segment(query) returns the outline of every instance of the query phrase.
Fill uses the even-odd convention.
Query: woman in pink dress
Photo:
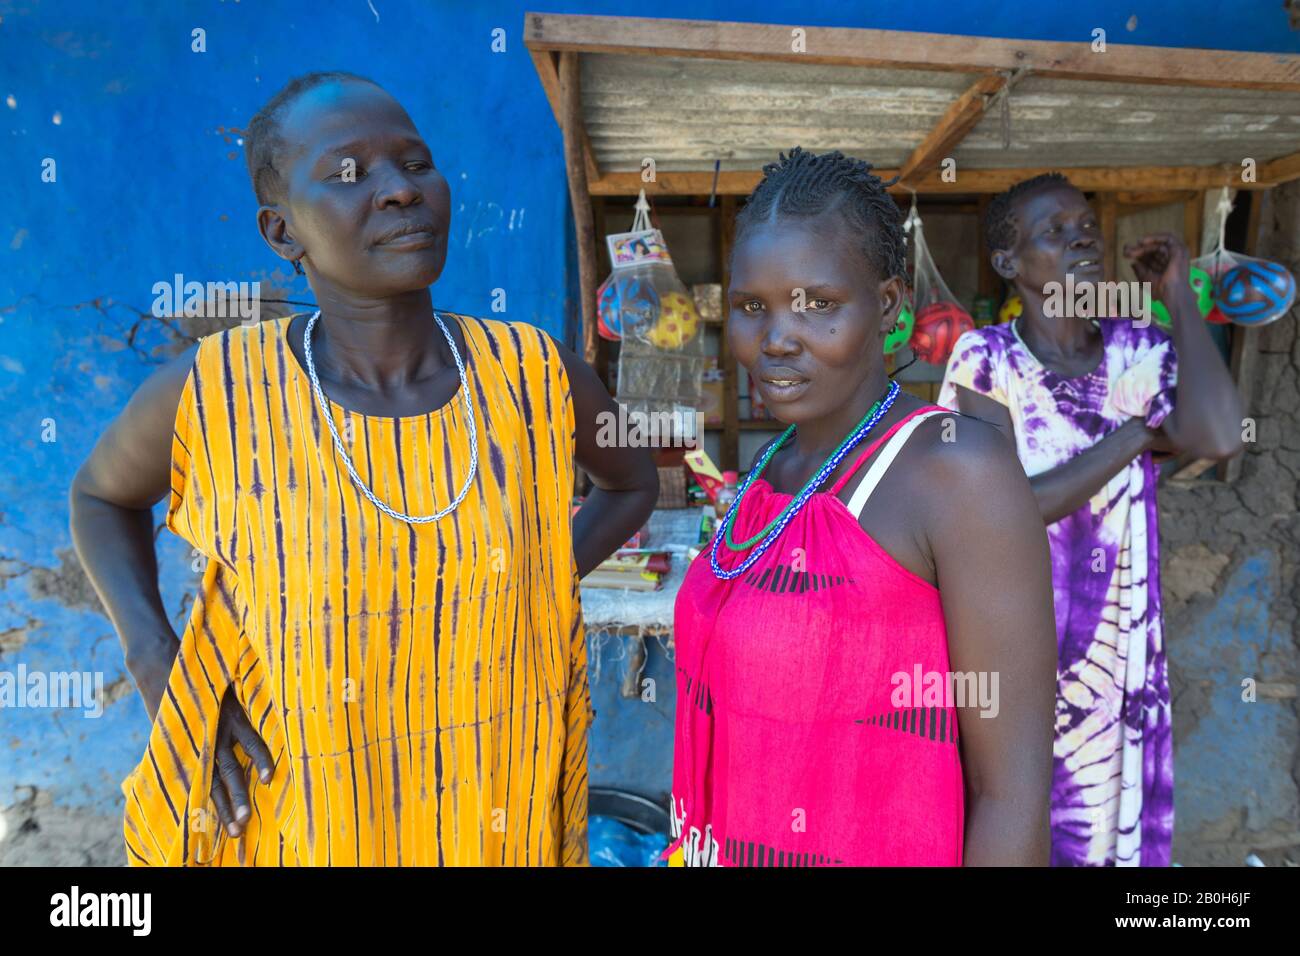
[[[730,345],[775,416],[791,428],[762,451],[709,549],[692,563],[675,606],[678,682],[671,859],[693,865],[954,865],[1047,863],[1056,651],[1047,540],[1030,486],[1005,441],[992,427],[901,394],[885,373],[882,344],[905,298],[904,248],[897,208],[868,164],[833,153],[817,155],[797,149],[770,166],[738,219],[728,296]]]

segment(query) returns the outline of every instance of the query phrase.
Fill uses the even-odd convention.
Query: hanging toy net
[[[913,196],[912,206],[903,226],[910,239],[913,249],[912,306],[914,314],[913,327],[908,344],[920,361],[941,367],[945,366],[959,337],[975,327],[972,317],[958,302],[944,281],[928,249],[924,236],[922,222]]]
[[[608,339],[621,341],[617,379],[617,399],[630,412],[671,415],[673,421],[693,422],[695,409],[702,404],[702,380],[706,360],[702,323],[694,301],[677,275],[660,230],[650,228],[649,205],[643,189],[638,199],[632,231],[606,236],[612,271],[598,291],[598,333]]]
[[[1226,224],[1232,205],[1228,188],[1223,187],[1217,204],[1218,236],[1215,248],[1191,262],[1191,283],[1198,296],[1198,305],[1207,321],[1218,324],[1232,323],[1241,326],[1262,326],[1278,320],[1292,308],[1296,299],[1296,279],[1288,270],[1278,263],[1227,250],[1225,246]],[[1168,311],[1158,302],[1153,305],[1153,313],[1158,324],[1168,324]]]

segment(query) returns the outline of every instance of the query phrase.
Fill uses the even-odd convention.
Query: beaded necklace
[[[770,547],[843,459],[872,429],[888,412],[900,391],[898,382],[891,382],[886,394],[831,455],[771,525],[759,534],[764,538],[751,555],[733,570],[727,571],[720,566],[717,555],[720,542],[729,537],[730,530],[745,494],[759,476],[772,456],[794,432],[794,425],[790,426],[765,454],[759,464],[749,474],[723,519],[722,526],[715,535],[710,553],[711,568],[716,577],[723,580],[732,580],[747,571]],[[744,546],[734,546],[737,551]]]
[[[793,507],[799,495],[795,495],[778,516],[756,534],[746,541],[736,544],[732,538],[734,523],[727,525],[724,534],[724,542],[731,551],[742,552],[748,549],[770,532]],[[881,397],[850,431],[831,455],[833,457],[858,436],[859,431],[877,411],[885,398]],[[795,428],[792,424],[786,430],[768,450],[757,466],[756,471],[760,476],[771,457],[782,447],[794,433]],[[811,485],[815,488],[819,485],[818,474],[814,474],[801,490],[800,494]]]

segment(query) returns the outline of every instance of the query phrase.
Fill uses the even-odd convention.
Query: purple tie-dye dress
[[[1053,865],[1169,865],[1173,818],[1173,773],[1170,702],[1161,610],[1155,466],[1148,451],[1124,467],[1079,510],[1048,526],[1059,653],[1051,820]],[[1154,326],[1139,329],[1128,320],[1102,320],[1103,359],[1095,371],[1072,379],[1045,368],[1026,347],[1010,323],[966,332],[955,345],[938,403],[957,410],[956,385],[987,396],[1010,409],[1019,459],[1031,478],[1073,459],[1137,414],[1155,428],[1172,410],[1177,360],[1169,337]]]

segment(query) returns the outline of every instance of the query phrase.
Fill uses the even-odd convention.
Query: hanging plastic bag
[[[597,332],[609,341],[619,341],[622,337],[623,316],[625,312],[631,317],[633,323],[640,323],[659,311],[659,296],[653,287],[641,281],[637,276],[615,271],[603,282],[597,291]]]
[[[973,318],[958,302],[946,285],[935,264],[924,238],[922,225],[914,196],[911,210],[902,228],[910,235],[914,251],[913,298],[915,313],[914,325],[909,344],[918,359],[933,365],[945,366],[959,336],[975,328]]]
[[[1214,249],[1193,261],[1194,288],[1196,272],[1200,270],[1213,290],[1209,308],[1201,310],[1207,320],[1215,323],[1228,322],[1243,326],[1261,326],[1278,320],[1290,310],[1296,300],[1296,279],[1288,270],[1278,263],[1227,250],[1225,246],[1226,222],[1232,207],[1228,189],[1223,187],[1216,209],[1219,219],[1218,239]]]
[[[601,287],[598,300],[600,319],[597,327],[604,326],[606,337],[621,337],[616,397],[630,412],[692,414],[702,401],[702,380],[705,363],[703,326],[692,297],[677,275],[660,231],[649,227],[649,205],[643,189],[637,203],[632,231],[606,236],[612,268],[611,276]]]

